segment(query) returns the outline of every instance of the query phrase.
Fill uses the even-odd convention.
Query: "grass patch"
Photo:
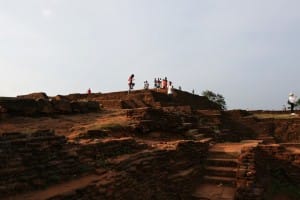
[[[299,116],[298,115],[284,114],[254,114],[253,116],[259,119],[288,119],[299,118]]]

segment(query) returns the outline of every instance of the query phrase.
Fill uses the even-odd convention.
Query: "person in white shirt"
[[[168,82],[167,91],[167,93],[170,97],[173,93],[173,86],[171,81]]]
[[[292,114],[294,115],[295,113],[294,112],[294,108],[297,101],[297,97],[292,93],[290,93],[288,99],[288,104],[290,105],[291,113]]]

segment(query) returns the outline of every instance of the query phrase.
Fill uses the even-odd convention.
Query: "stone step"
[[[236,178],[237,168],[231,167],[219,167],[207,166],[205,167],[206,173],[207,175],[216,176],[225,177],[229,177]]]
[[[238,163],[238,160],[237,159],[227,158],[208,158],[206,161],[207,166],[225,167],[237,167]]]
[[[237,159],[239,157],[240,153],[238,152],[224,152],[216,150],[210,150],[209,153],[209,158],[214,159]]]
[[[204,176],[203,179],[206,183],[214,183],[220,185],[220,186],[223,185],[236,186],[236,178],[227,177],[215,176]]]

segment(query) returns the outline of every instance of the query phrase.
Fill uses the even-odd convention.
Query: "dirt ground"
[[[31,133],[37,130],[42,130],[49,129],[54,130],[56,134],[65,136],[71,138],[75,136],[88,130],[100,128],[104,126],[108,126],[113,124],[126,125],[130,119],[126,117],[126,112],[121,110],[122,111],[111,110],[107,110],[99,113],[80,114],[70,115],[59,115],[52,117],[12,117],[0,120],[0,133],[10,132],[14,132]]]

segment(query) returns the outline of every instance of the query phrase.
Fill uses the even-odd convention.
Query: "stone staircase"
[[[196,186],[193,195],[194,199],[219,200],[231,200],[235,199],[237,188],[238,175],[240,164],[240,156],[243,148],[257,145],[260,142],[255,140],[256,141],[248,141],[237,143],[218,143],[212,146],[209,150],[206,162],[204,166],[205,174],[202,179],[200,184]]]
[[[210,183],[221,185],[235,186],[236,184],[236,175],[238,164],[238,157],[239,153],[237,152],[225,152],[215,147],[212,147],[209,152],[206,165],[205,168],[206,172],[206,176],[204,176],[204,181]]]
[[[236,188],[236,183],[237,179],[236,179],[238,167],[238,163],[239,149],[230,149],[231,144],[217,144],[210,148],[204,169],[205,169],[205,174],[203,178],[202,183],[197,187],[193,196],[197,199],[223,200],[230,200],[234,199]]]

